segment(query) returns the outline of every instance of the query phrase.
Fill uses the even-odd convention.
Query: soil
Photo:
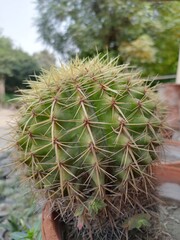
[[[10,142],[10,136],[9,132],[10,130],[9,121],[11,122],[15,117],[16,110],[10,109],[6,109],[0,108],[0,240],[5,240],[4,234],[7,230],[5,224],[13,209],[19,207],[23,213],[23,205],[18,202],[17,201],[19,193],[19,185],[15,182],[16,176],[10,173],[10,169],[7,165],[12,162],[12,158],[8,149],[4,149]],[[163,202],[160,206],[160,216],[161,220],[164,230],[164,240],[179,240],[180,238],[180,195],[178,191],[180,191],[180,185],[174,186],[170,186],[164,185],[159,188],[159,190],[162,196]],[[174,191],[173,193],[167,194],[169,188]],[[180,154],[177,158],[180,159]],[[6,165],[6,167],[2,166]],[[10,238],[7,239],[10,240]]]

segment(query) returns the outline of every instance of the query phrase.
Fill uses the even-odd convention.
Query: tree
[[[5,93],[5,77],[12,74],[11,69],[13,65],[13,58],[11,52],[12,54],[12,41],[8,38],[4,37],[0,37],[0,100],[4,98],[3,97]]]
[[[173,70],[169,68],[170,62],[175,66],[178,55],[178,41],[174,35],[170,37],[169,32],[174,33],[180,20],[177,16],[180,11],[180,3],[174,1],[172,2],[160,3],[136,0],[73,0],[69,1],[65,0],[36,0],[37,9],[39,13],[36,24],[39,31],[40,36],[46,44],[52,47],[58,52],[68,58],[78,53],[82,57],[91,56],[95,54],[97,50],[101,53],[109,51],[110,55],[116,56],[120,55],[120,63],[127,62],[137,66],[142,66],[147,73],[160,73],[164,74],[169,73]],[[164,66],[163,71],[161,66],[163,61]],[[168,54],[164,52],[167,47]],[[168,59],[170,55],[171,60]]]
[[[11,75],[7,75],[6,78],[6,91],[7,93],[11,93],[15,92],[18,88],[25,88],[25,86],[24,81],[30,78],[33,80],[34,79],[34,75],[38,75],[40,71],[39,65],[38,64],[34,58],[25,52],[21,50],[17,49],[14,49],[13,53],[15,57],[14,58],[14,63],[12,67],[11,68]]]
[[[0,77],[1,81],[5,81],[6,92],[12,93],[13,92],[18,88],[20,87],[24,87],[23,80],[27,79],[29,75],[33,75],[36,71],[37,74],[39,71],[39,67],[35,59],[31,56],[22,50],[20,49],[15,48],[11,39],[0,35]]]
[[[178,1],[168,1],[170,2],[166,2],[163,6],[158,6],[157,4],[159,15],[162,17],[159,17],[160,21],[160,26],[161,26],[160,30],[158,34],[153,36],[155,46],[157,50],[155,63],[152,66],[152,63],[147,66],[154,74],[158,74],[157,73],[161,75],[166,74],[175,74],[176,72],[178,60],[178,56],[180,43],[180,2]]]
[[[13,46],[12,48],[12,43],[11,39],[7,38],[3,36],[1,36],[0,39],[0,76],[3,77],[5,75],[11,75],[11,68],[13,64],[14,60],[13,55],[12,57],[12,52]]]
[[[33,54],[33,57],[37,62],[39,66],[39,68],[44,69],[49,69],[51,66],[56,64],[56,60],[54,55],[46,50],[44,50]]]

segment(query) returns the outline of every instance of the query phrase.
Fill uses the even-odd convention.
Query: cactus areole
[[[155,203],[153,189],[154,185],[150,166],[157,160],[157,147],[162,146],[161,135],[164,124],[161,104],[153,88],[148,86],[148,81],[141,78],[139,73],[133,71],[126,65],[117,65],[117,59],[110,59],[106,56],[102,58],[97,56],[92,59],[81,60],[77,58],[68,64],[57,68],[51,68],[50,71],[45,71],[37,77],[37,81],[28,81],[29,88],[21,91],[20,101],[22,105],[19,111],[19,116],[17,122],[15,142],[19,153],[18,166],[23,166],[26,176],[36,190],[52,203],[52,208],[58,211],[65,222],[72,222],[77,230],[74,236],[67,239],[80,239],[81,235],[89,239],[116,239],[120,239],[130,227],[124,223],[136,214],[148,212],[148,205]]]

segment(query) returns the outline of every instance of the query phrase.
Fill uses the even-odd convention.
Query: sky
[[[12,39],[15,46],[19,47],[30,54],[43,50],[45,47],[39,39],[38,41],[38,35],[36,27],[34,23],[34,19],[37,14],[35,7],[34,0],[0,0],[0,33],[1,31],[3,36],[9,37]]]

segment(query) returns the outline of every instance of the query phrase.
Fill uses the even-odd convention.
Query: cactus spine
[[[76,238],[69,237],[69,239],[79,239],[78,234],[85,236],[89,239],[117,239],[123,238],[124,231],[123,222],[136,213],[144,213],[148,209],[148,205],[154,202],[152,175],[150,169],[151,164],[157,160],[157,154],[156,147],[161,146],[161,132],[164,127],[161,105],[155,93],[145,80],[141,79],[138,73],[130,71],[127,65],[117,66],[117,59],[110,60],[107,56],[102,58],[98,56],[92,59],[81,60],[77,58],[67,65],[44,72],[37,77],[37,81],[28,81],[29,89],[21,91],[20,103],[24,103],[20,109],[17,124],[15,141],[20,154],[18,160],[19,165],[25,167],[27,178],[32,182],[33,186],[51,202],[54,209],[60,212],[62,219],[66,222],[75,222],[75,228],[80,229],[76,233]]]

